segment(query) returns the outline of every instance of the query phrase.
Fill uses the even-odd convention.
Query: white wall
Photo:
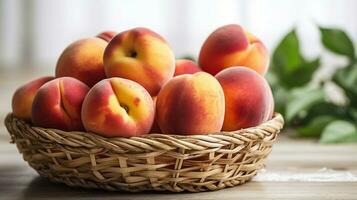
[[[190,54],[197,56],[202,43],[209,33],[220,26],[229,23],[236,23],[241,24],[263,40],[271,50],[282,35],[293,27],[297,27],[299,33],[303,38],[303,48],[308,56],[315,56],[321,49],[316,25],[337,26],[345,29],[357,42],[357,1],[351,0],[238,0],[127,0],[118,1],[114,0],[105,1],[97,0],[63,0],[59,1],[37,0],[0,0],[0,63],[0,67],[5,67],[9,64],[26,63],[41,67],[54,66],[61,51],[71,42],[79,38],[92,36],[103,30],[112,30],[121,31],[132,27],[143,26],[151,28],[165,37],[171,45],[178,57],[183,55]],[[22,68],[28,66],[21,64]]]

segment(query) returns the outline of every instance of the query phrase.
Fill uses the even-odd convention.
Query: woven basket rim
[[[32,124],[14,116],[13,113],[8,113],[7,117],[6,115],[5,124],[7,118],[13,118],[25,125],[32,128],[36,130],[48,130],[56,132],[64,133],[81,134],[92,135],[90,136],[97,137],[103,139],[117,139],[124,138],[129,139],[141,137],[142,138],[150,138],[154,137],[158,135],[168,135],[172,137],[180,139],[185,138],[195,138],[199,136],[221,135],[225,135],[236,134],[242,132],[248,131],[254,129],[261,129],[269,125],[276,123],[281,124],[281,126],[284,124],[284,119],[280,113],[276,112],[274,112],[273,117],[270,119],[256,126],[241,129],[232,131],[223,131],[205,134],[195,134],[191,135],[179,134],[154,133],[150,133],[142,135],[127,137],[106,137],[99,134],[93,133],[95,132],[79,131],[66,131],[58,129],[52,128],[45,128],[32,125]],[[277,127],[277,129],[281,129],[282,127]]]
[[[144,135],[128,137],[105,137],[91,132],[73,131],[64,131],[57,129],[37,127],[33,126],[29,123],[17,118],[10,113],[4,120],[13,142],[16,134],[20,134],[24,137],[30,139],[35,137],[42,144],[58,145],[63,147],[74,148],[79,148],[91,149],[95,147],[101,147],[118,153],[133,152],[154,152],[158,150],[170,150],[180,148],[195,150],[210,149],[218,148],[224,146],[224,144],[215,144],[214,140],[218,141],[236,139],[245,141],[248,140],[265,140],[272,136],[271,133],[282,129],[284,122],[282,115],[275,112],[273,118],[257,126],[233,131],[226,131],[208,134],[194,135],[178,135],[154,133]],[[12,131],[9,129],[19,129],[16,131]],[[124,148],[117,148],[120,146]]]

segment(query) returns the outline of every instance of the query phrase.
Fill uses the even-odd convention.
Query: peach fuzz
[[[202,69],[210,74],[214,75],[226,68],[233,66],[244,66],[250,68],[263,75],[267,72],[269,63],[269,55],[265,46],[258,38],[246,31],[240,26],[235,24],[231,24],[219,28],[209,35],[201,48],[199,56],[199,64]]]
[[[82,112],[82,120],[86,130],[92,132],[108,137],[127,137],[143,135],[149,132],[154,120],[154,106],[153,101],[150,95],[142,86],[135,82],[130,80],[119,78],[111,78],[109,79],[105,79],[96,84],[89,92],[83,103]]]
[[[182,59],[178,59],[177,61],[176,59],[176,64],[174,76],[176,76],[184,74],[194,74],[194,73],[202,71],[198,65],[194,62],[192,60]]]
[[[152,96],[156,96],[161,88],[167,81],[173,77],[175,65],[175,60],[173,52],[165,40],[158,34],[146,28],[136,28],[120,33],[113,38],[109,43],[104,53],[104,58],[105,72],[108,77],[118,77],[132,80],[142,85]]]
[[[226,109],[224,122],[222,131],[231,131],[255,126],[260,124],[271,118],[274,107],[274,102],[271,90],[266,80],[255,71],[245,67],[232,67],[222,71],[215,76],[222,86],[225,96],[225,103]]]
[[[38,89],[44,84],[49,81],[54,79],[55,78],[50,76],[46,76],[31,81],[20,87],[16,90],[12,98],[12,111],[14,115],[15,116],[26,121],[31,121],[32,106],[33,100],[36,94]]]
[[[81,120],[81,109],[82,103],[86,95],[89,90],[88,86],[76,79],[69,77],[61,77],[48,82],[40,87],[34,99],[32,107],[32,123],[36,126],[47,128],[54,128],[66,131],[78,131],[83,130],[83,126]]]
[[[224,96],[222,88],[217,80],[209,74],[204,72],[199,72],[192,75],[183,75],[177,76],[170,80],[161,90],[157,98],[156,112],[158,124],[162,132],[168,134],[182,134],[186,135],[199,134],[205,134],[217,132],[221,130],[224,118],[225,109]]]
[[[69,45],[63,52],[59,58],[57,63],[56,70],[56,77],[65,77],[67,76],[75,78],[81,81],[91,87],[96,83],[101,80],[106,78],[104,70],[103,57],[104,51],[108,43],[104,40],[99,38],[89,38],[85,39],[79,40]]]
[[[99,33],[96,37],[100,38],[108,42],[114,37],[117,33],[113,31],[106,31]]]

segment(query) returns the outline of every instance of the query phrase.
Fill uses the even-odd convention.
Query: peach
[[[194,73],[202,71],[196,63],[191,60],[183,59],[178,59],[177,61],[176,59],[176,64],[174,76],[176,76],[184,74],[194,74]]]
[[[156,112],[158,124],[163,133],[172,134],[183,134],[187,135],[198,134],[205,134],[217,132],[221,130],[223,123],[225,110],[224,95],[222,88],[217,80],[209,74],[204,72],[199,72],[194,74],[177,76],[170,80],[161,90],[157,98]]]
[[[101,80],[106,78],[104,70],[103,57],[104,51],[108,43],[104,40],[99,38],[89,38],[85,39],[79,40],[69,45],[63,52],[59,58],[57,63],[56,70],[56,77],[65,77],[67,76],[75,78],[81,81],[91,87],[96,83]]]
[[[233,67],[222,70],[215,76],[221,85],[225,95],[225,102],[226,110],[224,119],[223,130],[226,131],[231,131],[258,125],[263,122],[271,118],[274,107],[274,102],[271,90],[267,82],[263,77],[253,70],[245,67]]]
[[[95,37],[97,37],[102,39],[108,42],[114,37],[117,33],[113,31],[105,31],[103,32],[102,32]]]
[[[69,77],[61,77],[48,82],[39,88],[38,92],[35,96],[32,107],[32,121],[34,125],[41,127],[50,128],[54,128],[66,131],[76,131],[83,130],[83,126],[81,122],[81,109],[82,103],[86,95],[89,90],[88,86],[76,79]]]
[[[113,38],[109,43],[104,53],[104,58],[105,72],[108,77],[118,77],[132,80],[142,85],[152,96],[156,96],[161,88],[167,81],[173,77],[175,65],[175,60],[173,52],[165,40],[158,34],[146,28],[136,28],[120,33]]]
[[[101,81],[94,86],[89,92],[83,103],[82,112],[82,120],[86,130],[92,132],[108,137],[118,137],[116,136],[127,137],[147,134],[150,130],[154,119],[154,106],[153,101],[150,95],[142,86],[135,82],[127,79],[119,78],[109,78]]]
[[[157,116],[155,112],[154,120],[151,128],[150,133],[162,133],[160,129],[157,121]],[[153,97],[152,97],[154,105],[154,110],[156,110],[157,96]]]
[[[240,25],[231,24],[219,28],[212,33],[206,40],[201,48],[199,56],[199,66],[205,71],[213,75],[226,68],[234,66],[244,66],[250,68],[263,75],[267,72],[269,63],[269,55],[265,46],[258,38],[246,31]]]
[[[33,100],[36,94],[38,89],[44,84],[49,81],[54,79],[55,78],[50,76],[46,76],[33,80],[18,88],[15,92],[12,99],[12,109],[14,116],[15,116],[26,121],[31,121],[31,117],[32,107]]]

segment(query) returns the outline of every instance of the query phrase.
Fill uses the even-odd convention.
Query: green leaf
[[[316,70],[320,65],[320,59],[318,58],[312,61],[307,61],[303,63],[297,67],[293,74],[282,77],[281,78],[285,83],[288,87],[288,88],[299,87],[304,85],[311,81],[313,75]]]
[[[356,109],[357,109],[357,64],[353,65],[351,65],[347,67],[343,68],[337,70],[333,77],[333,79],[336,83],[338,85],[344,90],[346,95],[349,99],[350,101],[350,105]]]
[[[323,90],[319,88],[315,89],[303,88],[298,88],[291,91],[291,95],[287,104],[286,105],[286,110],[285,114],[286,120],[287,122],[291,122],[299,113],[307,112],[311,107],[317,104],[324,102],[325,95]]]
[[[323,116],[332,116],[338,119],[350,120],[348,117],[348,107],[335,105],[329,102],[324,101],[317,104],[316,104],[309,109],[306,116],[303,118],[299,119],[299,124],[303,124],[302,125],[306,124],[322,115]]]
[[[266,75],[265,74],[265,79],[267,80],[269,84],[272,89],[279,87],[281,87],[276,73],[272,71],[268,71]]]
[[[355,122],[357,123],[357,109],[354,109],[352,107],[349,111],[349,113]]]
[[[298,38],[295,30],[292,30],[286,35],[278,45],[276,49],[273,54],[273,62],[277,72],[280,72],[284,74],[291,74],[291,72],[295,71],[296,68],[303,63],[304,60],[300,52],[300,46]]]
[[[282,113],[286,112],[284,110],[288,95],[288,91],[284,88],[281,85],[276,73],[271,71],[269,71],[266,75],[265,77],[267,80],[272,90],[274,98],[275,104],[274,108],[276,112]]]
[[[353,142],[357,142],[357,130],[356,126],[352,123],[348,121],[340,120],[336,120],[325,127],[325,128],[320,139],[320,142],[325,144],[330,143],[340,143]]]
[[[292,30],[286,35],[278,45],[273,53],[271,71],[275,73],[280,85],[288,89],[295,87],[299,87],[305,85],[310,81],[312,76],[315,71],[320,65],[319,58],[315,59],[311,61],[307,61],[302,55],[300,51],[300,43],[295,30]]]
[[[321,39],[324,46],[331,51],[338,54],[347,56],[351,59],[353,60],[355,56],[355,52],[352,40],[349,37],[345,32],[339,29],[329,28],[320,27]]]
[[[318,116],[310,121],[307,125],[297,128],[298,135],[302,137],[319,137],[324,129],[328,124],[336,119],[335,117],[326,115],[320,115],[322,116]]]
[[[281,87],[277,87],[273,89],[273,93],[275,105],[274,107],[275,111],[281,113],[285,113],[286,103],[288,100],[288,98],[289,94],[287,90]]]

